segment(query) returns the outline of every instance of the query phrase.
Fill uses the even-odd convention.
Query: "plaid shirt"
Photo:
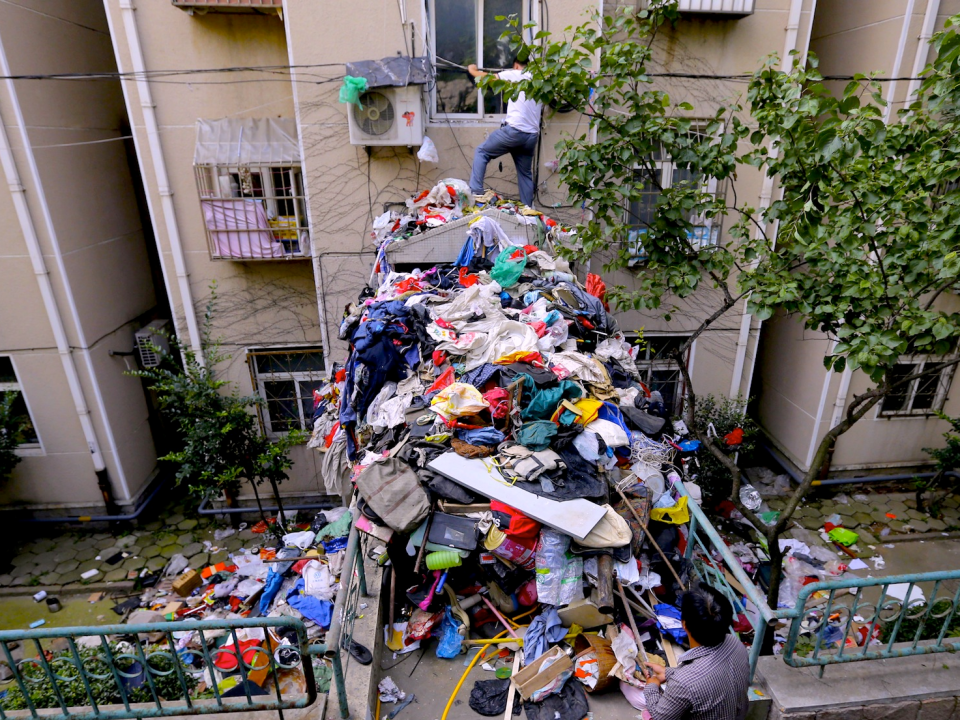
[[[715,647],[700,646],[684,653],[678,659],[678,667],[666,669],[666,681],[662,689],[655,684],[647,684],[644,692],[647,708],[654,720],[743,720],[747,713],[749,678],[749,662],[747,650],[735,636],[729,634],[722,643]]]

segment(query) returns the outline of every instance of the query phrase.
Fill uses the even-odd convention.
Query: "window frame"
[[[506,116],[505,112],[489,114],[484,111],[483,91],[477,87],[477,95],[478,113],[442,113],[437,107],[437,83],[435,78],[429,90],[427,121],[427,127],[440,127],[452,124],[488,126],[500,124]],[[424,0],[424,22],[429,34],[424,40],[424,51],[436,68],[436,4],[439,0]],[[483,12],[485,0],[474,0],[476,10],[477,66],[483,68]],[[540,0],[521,0],[521,24],[536,23],[534,8],[539,10]],[[538,26],[527,32],[528,42],[532,43]],[[476,80],[471,78],[475,85]]]
[[[676,371],[678,375],[676,383],[677,390],[673,406],[666,408],[672,417],[680,415],[682,409],[685,387],[685,381],[676,360],[664,357],[642,358],[638,356],[635,363],[641,375],[641,380],[648,389],[653,390],[650,374],[657,370],[666,371]],[[638,340],[642,340],[646,346],[641,352],[649,353],[651,340],[674,338],[682,342],[690,337],[690,333],[652,332],[624,332],[625,339],[630,345],[635,345]],[[691,366],[691,358],[696,341],[687,349],[683,362],[689,373]]]
[[[916,378],[909,383],[903,410],[884,410],[883,406],[885,398],[878,404],[875,419],[880,420],[922,418],[934,417],[937,411],[942,411],[951,386],[956,365],[948,365],[940,369],[937,382],[937,387],[930,408],[912,408],[913,404],[916,399],[918,387],[924,378]],[[904,365],[921,366],[916,372],[920,372],[927,363],[937,364],[948,363],[956,359],[956,355],[942,356],[920,355],[900,356],[895,366]]]
[[[309,212],[301,163],[277,162],[273,163],[209,164],[194,164],[194,171],[203,224],[211,260],[248,261],[284,261],[310,258]],[[279,225],[268,230],[283,249],[283,255],[279,257],[266,257],[250,256],[236,257],[220,254],[213,232],[242,233],[251,231],[225,229],[221,230],[211,230],[206,221],[203,206],[207,201],[238,201],[256,200],[261,201],[268,218],[289,218],[289,215],[279,215],[278,203],[291,202],[294,210],[294,226]],[[238,176],[245,172],[260,175],[259,195],[224,198],[219,196],[218,178],[224,175]],[[281,194],[286,188],[277,189],[273,180],[274,171],[288,172],[290,194]],[[297,244],[297,250],[288,252],[287,246]]]
[[[641,239],[647,230],[639,218],[633,217],[629,200],[623,209],[624,224],[627,228],[626,246],[635,254],[627,264],[632,267],[646,261],[647,257],[644,251]],[[674,176],[680,169],[675,161],[660,149],[660,159],[651,158],[650,169],[655,173],[660,172],[660,188],[667,189],[673,186]],[[697,229],[701,228],[706,230],[706,237],[698,240],[698,249],[703,249],[719,246],[722,229],[722,218],[703,218],[703,224],[693,226]],[[702,190],[714,197],[718,197],[724,189],[715,177],[704,177],[700,182]],[[694,123],[689,132],[701,135],[706,141],[710,139],[704,131],[707,121]],[[646,171],[647,167],[637,162],[634,166],[635,171]],[[647,193],[658,198],[662,192]]]
[[[326,355],[322,346],[295,346],[288,347],[246,348],[246,359],[251,377],[252,387],[263,402],[257,405],[257,415],[262,433],[272,440],[276,440],[288,434],[290,431],[274,431],[267,403],[266,382],[275,381],[293,382],[297,392],[297,406],[301,430],[310,433],[313,429],[303,410],[303,397],[299,394],[300,382],[329,382],[329,376],[326,370],[294,372],[258,372],[255,357],[285,354],[305,354],[312,353],[319,354],[326,369]]]
[[[10,361],[16,382],[0,382],[0,392],[19,392],[27,411],[27,415],[37,439],[36,442],[21,443],[14,451],[18,456],[26,457],[33,456],[42,456],[46,454],[44,444],[35,419],[35,415],[22,383],[14,355],[0,354],[0,358],[5,358]]]

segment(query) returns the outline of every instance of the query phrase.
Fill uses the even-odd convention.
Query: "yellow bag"
[[[656,508],[650,511],[650,519],[670,524],[685,524],[690,520],[690,516],[688,506],[688,496],[685,495],[680,497],[678,503],[672,507],[660,509]]]

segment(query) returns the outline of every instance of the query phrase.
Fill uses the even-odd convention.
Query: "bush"
[[[738,452],[738,461],[742,462],[750,459],[756,453],[756,444],[759,431],[756,425],[745,413],[747,402],[740,394],[735,398],[717,397],[711,394],[697,399],[695,422],[699,431],[706,434],[711,424],[722,442],[725,435],[738,428],[744,431],[742,444],[737,448],[728,450],[731,456]],[[729,472],[708,450],[698,453],[697,458],[700,467],[697,473],[697,481],[709,503],[715,503],[728,498],[732,487],[732,480]]]

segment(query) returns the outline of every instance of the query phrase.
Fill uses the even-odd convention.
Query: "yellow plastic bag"
[[[650,519],[670,524],[685,524],[690,520],[690,516],[688,506],[688,497],[685,495],[680,497],[678,503],[672,507],[660,509],[656,508],[650,511]]]

